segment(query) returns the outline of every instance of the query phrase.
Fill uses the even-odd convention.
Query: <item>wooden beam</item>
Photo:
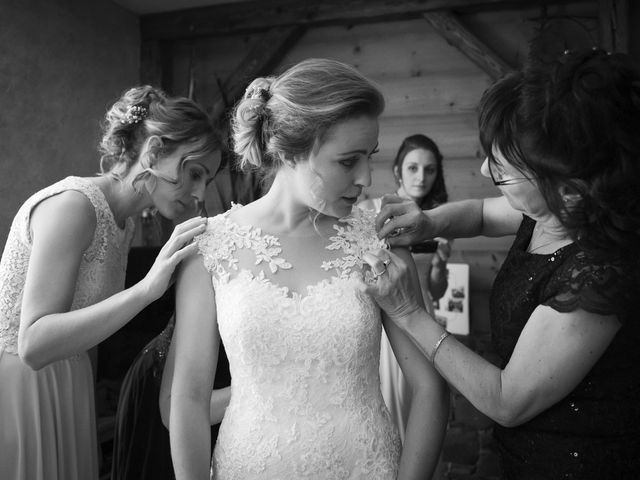
[[[270,29],[257,39],[253,47],[239,65],[225,81],[221,87],[221,92],[219,97],[214,103],[211,114],[214,120],[219,120],[226,110],[238,100],[244,92],[247,86],[254,78],[271,73],[272,69],[279,64],[286,54],[296,43],[306,30],[304,27],[286,27]]]
[[[611,26],[612,22],[612,0],[598,0],[598,26],[599,46],[608,51],[613,51],[614,49],[613,34]]]
[[[615,21],[613,25],[614,50],[618,52],[627,53],[629,52],[630,37],[629,28],[629,0],[614,0],[614,17]]]
[[[141,31],[142,39],[180,39],[219,36],[254,32],[281,26],[303,25],[308,27],[332,24],[352,24],[418,18],[425,12],[441,10],[470,11],[532,8],[539,5],[571,3],[572,0],[253,0],[244,2],[220,4],[219,5],[141,16]]]
[[[628,53],[630,40],[629,23],[629,0],[598,0],[599,26],[599,46],[608,51],[612,51]]]
[[[471,32],[459,21],[456,15],[450,12],[442,11],[435,12],[425,12],[423,16],[440,35],[451,45],[455,47],[468,58],[490,76],[494,80],[500,77],[513,69]]]

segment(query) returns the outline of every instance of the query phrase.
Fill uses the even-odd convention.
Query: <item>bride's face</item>
[[[296,162],[295,172],[299,195],[308,206],[324,214],[339,218],[349,214],[361,193],[363,188],[371,185],[371,155],[376,152],[379,128],[377,117],[360,116],[339,122],[328,130],[323,142],[313,150],[307,159]]]

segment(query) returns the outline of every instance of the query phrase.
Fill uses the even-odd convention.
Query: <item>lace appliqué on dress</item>
[[[388,249],[388,244],[383,240],[377,238],[374,227],[375,211],[364,210],[359,208],[354,208],[351,216],[340,219],[346,226],[334,225],[337,235],[330,237],[331,243],[326,249],[333,250],[342,249],[345,255],[334,260],[323,262],[321,266],[324,270],[328,271],[332,269],[336,270],[340,278],[348,278],[353,272],[354,268],[362,270],[365,265],[363,254],[378,248]],[[373,275],[369,269],[364,274],[365,283],[373,281]]]

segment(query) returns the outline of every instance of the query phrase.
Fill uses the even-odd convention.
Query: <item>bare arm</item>
[[[185,261],[179,272],[176,289],[176,324],[170,350],[174,350],[172,380],[169,392],[170,409],[169,424],[172,459],[177,480],[208,480],[210,459],[210,404],[219,348],[219,337],[216,314],[215,297],[210,275],[205,268],[200,255],[194,255]]]
[[[438,350],[435,362],[438,371],[479,410],[500,424],[506,426],[516,426],[529,420],[566,396],[576,387],[604,352],[620,327],[616,317],[599,315],[580,310],[563,314],[545,306],[539,306],[532,314],[520,336],[510,360],[503,370],[491,364],[452,337],[447,338]],[[397,323],[413,340],[426,356],[431,356],[433,347],[444,330],[419,309]]]
[[[195,235],[204,230],[203,222],[198,219],[191,220],[180,225],[159,254],[152,268],[145,278],[133,286],[98,303],[81,309],[70,311],[82,257],[93,237],[96,225],[94,209],[86,198],[80,192],[68,191],[45,200],[35,208],[31,216],[32,248],[23,296],[18,347],[19,354],[25,363],[36,370],[52,362],[86,351],[118,330],[151,302],[160,297],[167,287],[174,268],[195,247],[183,245]]]
[[[505,197],[501,197],[473,200],[465,200],[448,203],[427,211],[421,211],[415,203],[409,200],[403,200],[398,197],[384,195],[382,203],[382,208],[376,219],[376,226],[379,238],[387,238],[391,245],[410,245],[436,237],[457,238],[471,237],[480,235],[491,236],[501,236],[514,234],[522,220],[522,214],[511,207]],[[404,232],[397,236],[388,236],[399,229]]]
[[[171,393],[171,386],[173,381],[175,362],[175,348],[172,343],[168,351],[163,371],[159,397],[159,407],[162,421],[165,427],[169,429],[170,423]],[[231,392],[230,386],[218,389],[214,389],[211,394],[210,405],[210,422],[212,426],[221,422],[230,400]]]
[[[383,314],[385,330],[404,375],[411,388],[411,403],[399,471],[398,480],[431,478],[438,462],[448,418],[449,402],[449,394],[445,382],[411,341],[387,316]],[[416,292],[420,291],[417,273],[411,255],[403,249],[395,252],[408,263],[412,279],[412,285]],[[422,304],[422,296],[417,294],[418,302]]]
[[[441,237],[437,237],[438,245],[437,249],[431,260],[428,273],[429,289],[431,296],[434,301],[442,298],[448,286],[448,275],[447,264],[451,251],[451,241]]]

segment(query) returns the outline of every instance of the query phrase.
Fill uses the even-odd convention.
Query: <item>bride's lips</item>
[[[342,199],[346,202],[350,204],[354,204],[357,202],[358,198],[358,196],[350,197],[343,196]]]

